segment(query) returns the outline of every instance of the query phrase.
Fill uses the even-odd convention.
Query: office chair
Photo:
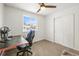
[[[26,38],[24,39],[28,41],[28,46],[27,43],[25,47],[16,46],[18,47],[16,48],[20,51],[18,53],[17,51],[17,56],[20,56],[20,53],[22,53],[21,56],[24,56],[26,52],[28,57],[30,52],[31,56],[33,54],[31,50],[32,42],[35,35],[35,31],[34,30],[30,30],[30,32],[28,33]]]

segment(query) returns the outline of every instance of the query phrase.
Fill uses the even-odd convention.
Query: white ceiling
[[[78,3],[44,3],[47,5],[56,5],[58,7],[56,8],[47,8],[42,10],[37,14],[43,15],[47,15],[53,13],[57,11],[62,10],[75,6],[79,5]],[[8,3],[4,4],[6,5],[18,8],[28,11],[34,13],[38,12],[36,11],[41,7],[37,4],[39,3]]]

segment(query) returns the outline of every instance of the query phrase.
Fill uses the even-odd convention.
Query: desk
[[[23,45],[23,44],[27,44],[29,43],[25,40],[26,41],[22,42],[22,38],[24,37],[20,36],[14,36],[10,39],[12,40],[9,40],[6,42],[4,47],[2,48],[0,48],[0,55],[3,55],[5,52],[6,51],[16,48],[16,46]]]

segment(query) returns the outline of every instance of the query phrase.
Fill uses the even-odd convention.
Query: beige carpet
[[[45,40],[40,40],[42,41],[35,42],[32,47],[33,56],[61,56],[63,51],[66,50],[70,52],[71,52],[75,53],[79,55],[79,51],[76,51],[63,46],[55,43],[53,43],[49,41]],[[13,49],[15,50],[8,51],[6,55],[9,56],[16,56],[17,50],[18,49]]]

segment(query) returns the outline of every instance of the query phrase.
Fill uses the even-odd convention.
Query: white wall
[[[79,50],[79,34],[78,36],[79,32],[79,7],[77,6],[76,6],[63,10],[57,11],[56,13],[52,14],[45,18],[47,19],[46,22],[47,26],[45,27],[48,28],[47,31],[47,33],[53,33],[46,36],[48,37],[47,40],[61,44],[70,48],[72,48],[78,50]],[[49,38],[53,37],[52,38],[52,39]],[[55,25],[54,23],[55,21]]]
[[[0,4],[0,27],[2,27],[3,21],[3,4]]]
[[[44,16],[34,14],[23,10],[18,9],[13,7],[5,6],[4,9],[5,10],[4,13],[4,25],[8,26],[11,30],[10,33],[12,35],[22,34],[23,28],[23,17],[24,15],[32,17],[37,19],[38,20],[38,24],[39,28],[37,32],[36,30],[36,35],[34,41],[36,41],[44,39],[45,35],[44,37],[45,33],[44,30],[45,32],[45,27],[44,29],[45,25],[44,27],[45,24],[44,19],[45,21]]]
[[[0,4],[0,27],[4,26],[3,25],[3,9],[4,5],[2,4]]]

